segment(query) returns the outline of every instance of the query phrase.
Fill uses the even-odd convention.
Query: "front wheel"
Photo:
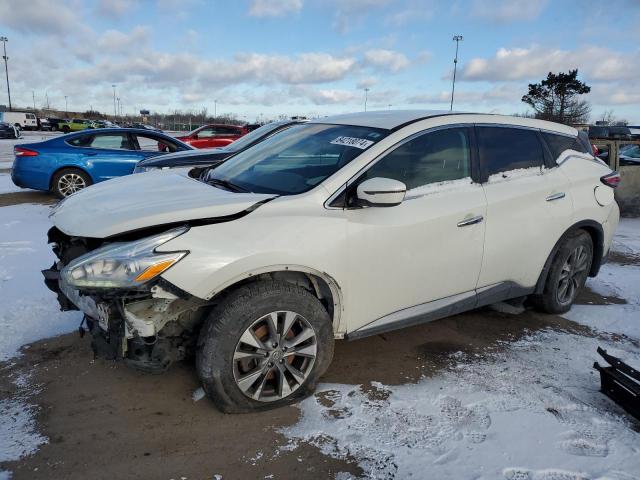
[[[64,134],[66,134],[70,133],[70,128],[66,125],[62,127],[62,130]]]
[[[85,188],[92,184],[91,178],[83,171],[73,168],[64,169],[56,173],[52,181],[52,192],[59,198],[64,198]]]
[[[212,311],[201,332],[198,343],[197,370],[205,391],[219,409],[229,413],[243,413],[274,408],[289,404],[311,393],[320,376],[327,370],[333,356],[334,342],[331,320],[326,310],[317,298],[305,289],[287,282],[269,281],[260,281],[239,288],[231,293]]]
[[[547,277],[544,289],[542,294],[532,296],[533,305],[539,310],[546,313],[559,314],[567,312],[575,300],[579,292],[585,284],[590,270],[593,258],[593,243],[589,234],[583,230],[578,230],[563,241],[555,256]]]

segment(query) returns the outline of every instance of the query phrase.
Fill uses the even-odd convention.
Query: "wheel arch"
[[[53,186],[53,181],[55,177],[60,171],[68,169],[73,169],[78,170],[84,173],[90,178],[92,183],[95,183],[95,180],[89,171],[81,166],[74,164],[69,164],[57,167],[54,171],[51,172],[49,179],[49,190],[52,190]]]
[[[582,220],[573,224],[563,233],[554,246],[549,255],[546,261],[542,271],[536,284],[535,293],[539,294],[543,292],[547,277],[554,258],[563,241],[570,235],[579,230],[584,230],[590,235],[593,245],[593,257],[589,274],[590,277],[595,277],[598,273],[602,264],[604,252],[604,231],[601,224],[594,220]]]
[[[339,336],[344,333],[344,326],[341,325],[343,304],[342,291],[335,279],[325,272],[321,272],[315,269],[298,265],[276,265],[253,270],[236,277],[221,285],[212,292],[208,300],[213,302],[234,290],[249,283],[258,282],[262,280],[279,280],[289,282],[304,288],[316,296],[327,311],[332,321],[334,335]]]

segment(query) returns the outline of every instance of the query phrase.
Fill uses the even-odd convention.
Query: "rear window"
[[[544,163],[543,150],[536,131],[519,128],[497,127],[478,127],[478,143],[481,162],[488,175],[534,167],[541,167]]]
[[[585,146],[579,141],[578,137],[568,136],[544,132],[542,135],[546,142],[555,161],[565,150],[573,150],[584,153],[592,153],[585,150]]]

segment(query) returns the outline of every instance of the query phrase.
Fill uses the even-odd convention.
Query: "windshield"
[[[388,134],[387,130],[366,127],[320,124],[302,124],[283,131],[248,149],[232,157],[221,165],[208,173],[204,181],[214,184],[222,182],[233,185],[240,190],[258,193],[272,193],[280,195],[290,195],[306,192],[320,183]]]
[[[272,123],[266,124],[254,130],[243,136],[229,145],[226,149],[233,152],[242,150],[248,146],[255,141],[259,139],[264,136],[268,135],[283,124],[279,122],[274,122]]]

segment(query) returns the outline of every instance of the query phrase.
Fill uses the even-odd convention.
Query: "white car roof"
[[[479,123],[502,124],[530,127],[571,135],[577,135],[577,130],[572,127],[552,122],[528,118],[502,115],[432,110],[384,110],[380,111],[359,112],[330,116],[313,120],[311,123],[323,123],[359,126],[392,130],[422,120],[440,116],[460,115],[465,123]]]

